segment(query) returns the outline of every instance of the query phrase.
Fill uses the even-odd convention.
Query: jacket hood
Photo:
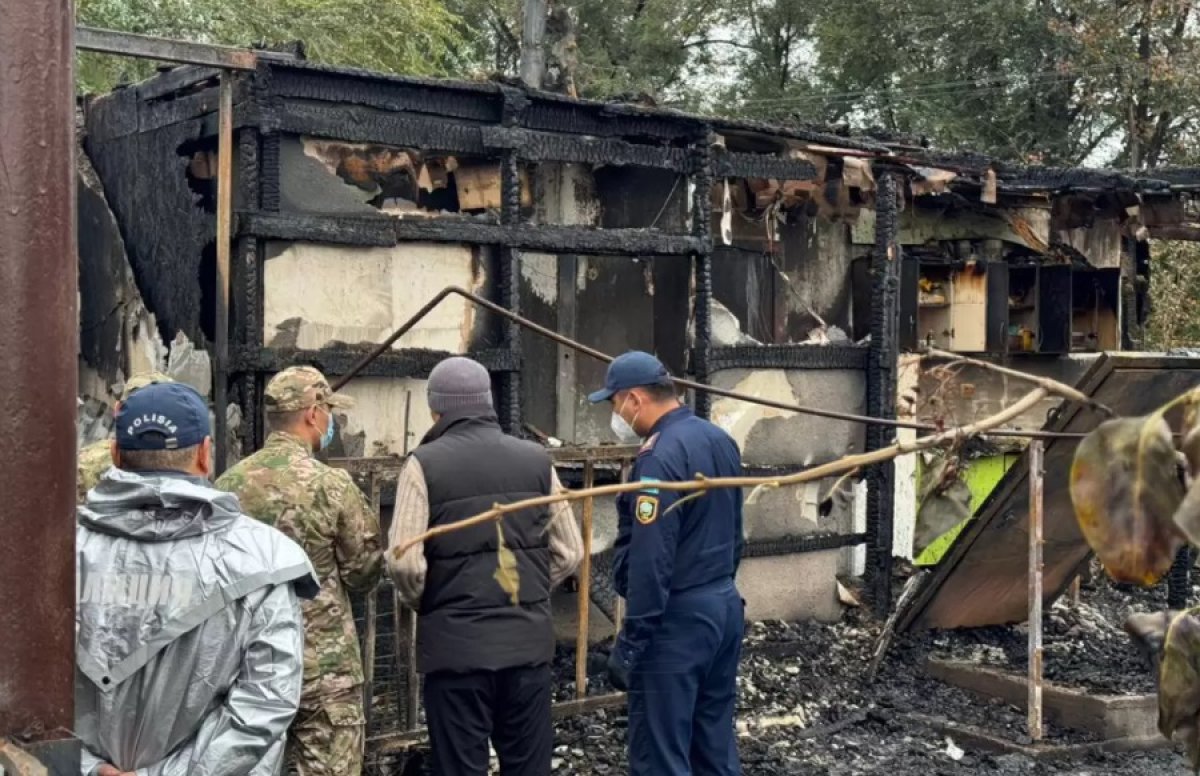
[[[206,479],[175,472],[150,472],[136,473],[111,468],[87,495],[86,504],[78,509],[79,524],[97,532],[148,542],[165,542],[190,537],[226,528],[242,514],[240,504],[235,494],[216,490]]]

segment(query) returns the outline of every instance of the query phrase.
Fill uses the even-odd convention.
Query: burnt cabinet
[[[935,263],[906,258],[902,264],[899,332],[901,348],[912,350],[928,347],[964,353],[1028,353],[1059,354],[1083,350],[1117,350],[1120,341],[1119,320],[1119,270],[1078,270],[1066,264],[1010,265],[1005,262],[983,262]]]
[[[901,268],[900,334],[901,346],[910,349],[929,347],[959,352],[986,352],[1001,347],[1005,324],[991,313],[997,309],[996,299],[1003,295],[1007,282],[1007,265],[970,262],[955,264],[935,264],[906,258]]]

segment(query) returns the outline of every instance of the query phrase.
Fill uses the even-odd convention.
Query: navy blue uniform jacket
[[[621,494],[617,499],[619,526],[614,551],[614,581],[617,592],[626,599],[626,618],[616,648],[629,663],[637,659],[656,629],[669,605],[670,594],[735,576],[742,551],[742,490],[736,488],[712,489],[672,510],[673,503],[689,496],[689,492],[660,490],[654,482],[692,480],[698,473],[710,478],[742,475],[741,455],[734,440],[716,425],[695,416],[691,409],[683,406],[662,417],[652,429],[635,462],[630,480],[644,483],[640,491]]]

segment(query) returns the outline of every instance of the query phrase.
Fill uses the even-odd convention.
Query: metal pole
[[[449,296],[456,295],[557,343],[606,363],[612,362],[614,357],[596,350],[529,320],[492,301],[458,287],[450,286],[441,290],[417,311],[385,340],[364,356],[333,382],[332,389],[339,390],[381,355]],[[704,383],[673,377],[673,382],[679,387],[801,414],[889,428],[907,428],[930,432],[940,432],[942,428],[932,424],[896,420],[893,401],[893,417],[871,417],[780,402],[739,392],[722,389]],[[999,437],[1057,439],[1081,439],[1086,435],[1078,432],[1063,432],[1011,430],[1002,429],[983,432],[980,437]]]
[[[48,765],[52,773],[79,772],[78,748],[69,732],[74,726],[75,586],[75,510],[78,317],[74,84],[73,4],[59,0],[17,0],[0,3],[0,332],[0,362],[4,367],[5,400],[0,406],[0,448],[6,452],[0,478],[0,739],[9,738]]]
[[[1030,484],[1029,507],[1029,552],[1028,583],[1029,601],[1028,672],[1028,735],[1035,741],[1041,740],[1044,734],[1042,708],[1043,674],[1042,616],[1043,599],[1043,444],[1040,440],[1032,440],[1029,449],[1029,478]]]
[[[576,697],[582,699],[587,695],[587,666],[590,606],[590,590],[592,535],[594,500],[588,497],[584,502],[581,529],[583,544],[583,557],[579,572],[578,599],[578,628],[576,650]],[[594,463],[589,460],[585,462],[583,486],[586,489],[594,486]]]
[[[520,76],[526,86],[537,89],[541,88],[545,61],[544,42],[547,12],[547,0],[525,0],[524,7],[521,49]]]
[[[233,72],[223,70],[220,82],[217,195],[216,276],[215,366],[213,378],[216,448],[216,473],[222,473],[226,469],[228,452],[227,413],[229,314],[232,201],[233,107]]]

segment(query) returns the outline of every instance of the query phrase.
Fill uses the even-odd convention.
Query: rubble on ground
[[[1072,776],[1146,773],[1182,775],[1189,772],[1183,758],[1173,750],[1108,754],[1096,751],[1060,762],[1037,761],[1021,754],[992,755],[942,732],[932,721],[943,720],[978,729],[1015,744],[1028,745],[1025,712],[999,701],[987,702],[928,677],[922,666],[931,655],[972,660],[1023,672],[1026,632],[1023,627],[980,629],[949,634],[918,634],[898,639],[873,684],[864,675],[881,626],[860,610],[848,610],[839,624],[759,622],[748,626],[739,681],[738,731],[743,770],[745,774],[935,776],[942,774],[1062,774]],[[1087,686],[1100,693],[1153,692],[1153,675],[1120,627],[1129,612],[1165,609],[1165,590],[1125,591],[1102,580],[1085,589],[1078,607],[1064,600],[1048,610],[1045,635],[1047,677],[1065,684]],[[556,722],[555,774],[625,774],[624,734],[628,723],[625,709],[599,711]],[[557,701],[573,697],[574,659],[571,650],[560,650],[555,663]],[[1095,744],[1093,734],[1047,726],[1045,746]],[[589,696],[612,692],[603,678],[606,644],[589,660]]]
[[[1044,621],[1044,677],[1049,682],[1101,694],[1150,694],[1155,692],[1155,680],[1149,664],[1122,628],[1126,618],[1134,612],[1159,612],[1167,609],[1165,584],[1148,590],[1116,585],[1102,577],[1084,588],[1077,604],[1065,595],[1046,610]],[[973,629],[938,634],[932,638],[932,656],[978,663],[1023,674],[1027,666],[1027,628],[1022,625],[1009,628],[1000,627]],[[1200,600],[1200,588],[1194,588],[1193,600]]]

